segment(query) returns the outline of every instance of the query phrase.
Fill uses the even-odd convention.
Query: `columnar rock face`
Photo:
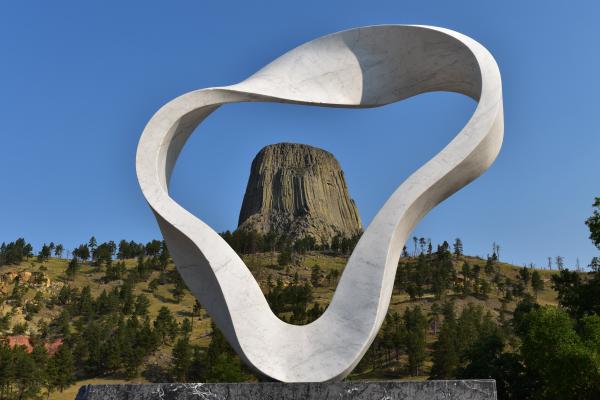
[[[295,240],[309,235],[315,238],[318,243],[329,243],[334,236],[339,235],[350,237],[360,232],[362,228],[360,217],[355,203],[349,196],[343,172],[338,162],[330,152],[303,144],[282,143],[267,146],[261,150],[253,160],[249,179],[240,214],[238,229],[254,230],[262,234],[273,232],[286,235]]]

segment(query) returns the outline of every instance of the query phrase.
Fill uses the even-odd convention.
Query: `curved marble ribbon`
[[[483,173],[497,157],[503,139],[503,115],[500,72],[492,55],[476,41],[459,33],[439,27],[390,25],[357,28],[325,36],[302,45],[280,57],[241,83],[189,92],[167,103],[149,121],[139,142],[136,160],[137,175],[143,193],[153,211],[179,271],[189,288],[207,310],[232,346],[246,363],[268,378],[288,382],[330,381],[343,379],[355,367],[374,339],[388,310],[396,268],[405,240],[421,218],[436,205]],[[319,319],[305,326],[288,325],[273,314],[259,286],[241,259],[214,230],[176,203],[168,194],[168,181],[177,158],[188,137],[201,121],[222,104],[241,102],[275,102],[337,107],[377,107],[429,91],[448,91],[462,93],[478,101],[475,112],[464,128],[441,152],[411,175],[389,198],[364,233],[350,258],[329,306]]]

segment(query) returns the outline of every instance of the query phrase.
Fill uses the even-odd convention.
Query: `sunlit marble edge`
[[[258,372],[272,379],[288,382],[316,382],[342,379],[356,366],[375,337],[387,312],[399,256],[406,239],[419,220],[433,207],[483,173],[497,156],[502,142],[503,126],[501,83],[499,70],[491,54],[477,42],[459,33],[442,28],[419,26],[383,25],[353,29],[325,36],[307,43],[285,54],[241,83],[225,87],[208,88],[187,93],[166,104],[149,121],[139,142],[136,159],[136,169],[141,189],[155,215],[178,269],[189,288],[208,311],[225,336],[244,361]],[[367,228],[348,262],[329,307],[321,317],[309,325],[297,326],[285,323],[272,313],[259,286],[241,259],[214,230],[176,203],[168,194],[168,181],[177,158],[187,139],[200,122],[221,105],[239,102],[276,102],[338,107],[377,107],[430,91],[455,91],[479,100],[475,112],[463,129],[443,150],[409,177],[390,197]]]

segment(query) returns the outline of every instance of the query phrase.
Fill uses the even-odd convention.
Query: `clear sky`
[[[583,267],[598,251],[590,244],[584,220],[590,215],[594,196],[600,196],[598,169],[600,142],[600,2],[516,1],[205,1],[22,1],[0,2],[0,242],[23,236],[37,247],[51,240],[71,248],[95,235],[99,241],[126,239],[145,241],[161,236],[141,193],[135,177],[134,159],[137,142],[146,122],[162,104],[190,90],[239,82],[282,53],[306,41],[336,31],[359,26],[388,23],[437,25],[457,30],[480,41],[497,59],[503,78],[505,117],[505,143],[497,160],[487,173],[433,210],[413,232],[437,242],[461,237],[467,253],[486,256],[495,240],[501,247],[501,259],[518,264],[546,265],[546,256],[562,255],[571,267],[578,256]],[[411,173],[443,147],[467,121],[474,108],[474,102],[457,94],[433,93],[374,110],[344,110],[285,105],[245,104],[222,107],[197,130],[182,154],[172,180],[172,196],[218,231],[235,228],[253,156],[266,144],[287,141],[311,144],[331,151],[339,159],[366,226],[393,190]]]

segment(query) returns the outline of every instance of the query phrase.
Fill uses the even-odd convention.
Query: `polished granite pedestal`
[[[189,400],[193,399],[210,400],[235,400],[239,399],[250,400],[296,400],[331,399],[390,400],[396,399],[409,400],[497,400],[495,380],[450,380],[448,381],[350,381],[332,383],[192,383],[99,385],[90,385],[82,386],[75,400]]]

